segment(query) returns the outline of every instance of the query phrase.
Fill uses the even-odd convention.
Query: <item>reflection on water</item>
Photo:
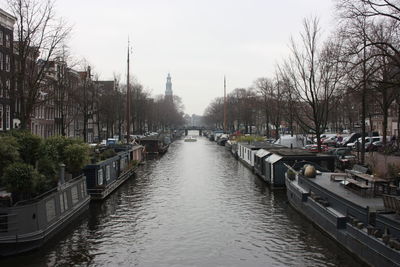
[[[138,173],[102,203],[91,204],[89,212],[39,251],[0,261],[0,266],[175,266],[359,266],[349,255],[302,217],[288,205],[284,191],[270,191],[263,182],[237,161],[223,148],[204,138],[198,138],[197,142],[176,141],[170,147],[169,152],[159,159],[150,161],[139,169]]]

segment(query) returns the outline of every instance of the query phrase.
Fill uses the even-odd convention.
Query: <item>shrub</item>
[[[1,136],[0,139],[0,156],[1,154],[0,161],[0,177],[2,176],[5,168],[11,164],[20,160],[20,158],[18,150],[18,144],[15,138],[11,136]]]
[[[25,163],[19,162],[15,162],[17,163],[13,163],[6,168],[5,168],[3,176],[1,177],[2,183],[5,187],[7,191],[12,193],[17,196],[14,200],[27,199],[31,197],[35,192],[34,181],[39,179],[40,174],[30,165]]]
[[[110,149],[107,149],[101,152],[100,156],[101,160],[104,160],[112,157],[118,154],[114,151],[115,150],[108,148]]]
[[[55,161],[51,159],[47,156],[43,156],[43,157],[39,159],[37,169],[39,172],[39,173],[43,174],[46,179],[50,181],[56,181],[57,183],[58,177],[58,165]]]
[[[27,131],[15,130],[10,133],[16,140],[18,144],[18,146],[17,147],[21,158],[24,162],[28,164],[35,165],[36,161],[40,158],[40,153],[39,153],[41,146],[41,138]]]
[[[77,174],[89,161],[89,147],[85,144],[81,144],[75,143],[77,144],[71,144],[65,147],[64,154],[64,162],[66,166],[66,170],[71,173],[73,174]]]

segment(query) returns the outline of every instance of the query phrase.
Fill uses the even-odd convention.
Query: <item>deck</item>
[[[375,210],[384,210],[384,205],[382,197],[363,197],[346,188],[338,182],[331,181],[331,173],[323,173],[316,176],[316,178],[308,179],[321,187],[337,195],[338,196],[343,198],[348,201],[352,202],[357,205],[364,208],[372,208]]]

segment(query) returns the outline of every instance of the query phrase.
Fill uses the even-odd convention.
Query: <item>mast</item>
[[[226,94],[226,78],[224,75],[224,133],[228,132],[227,131],[227,121],[226,123],[227,111]]]
[[[129,76],[130,58],[130,48],[129,37],[128,39],[127,58],[127,98],[126,102],[127,108],[126,114],[127,126],[127,144],[131,143],[130,142],[130,80]]]

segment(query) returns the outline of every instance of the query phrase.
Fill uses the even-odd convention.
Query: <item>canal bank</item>
[[[60,266],[64,265],[85,266],[225,266],[358,266],[348,254],[313,226],[288,205],[285,192],[271,192],[265,183],[232,157],[224,148],[199,137],[197,142],[185,142],[179,140],[171,144],[169,151],[162,157],[139,168],[135,178],[129,180],[102,203],[91,205],[89,215],[67,234],[35,252],[0,261],[0,266]]]

